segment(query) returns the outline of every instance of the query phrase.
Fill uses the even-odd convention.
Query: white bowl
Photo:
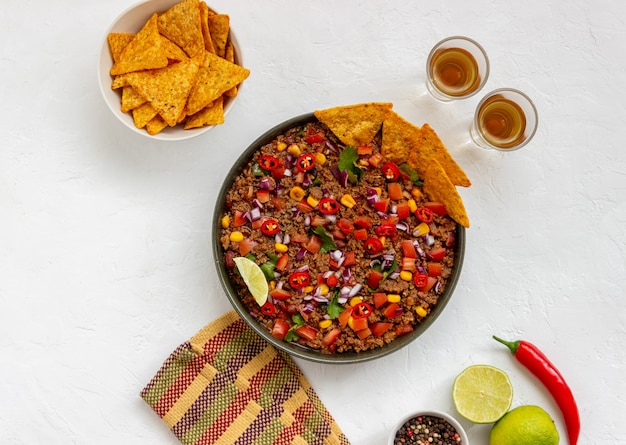
[[[404,423],[413,418],[420,416],[427,416],[438,417],[446,421],[455,428],[461,439],[459,445],[469,445],[469,440],[467,434],[462,426],[455,418],[448,414],[440,411],[432,410],[424,410],[420,411],[417,411],[406,416],[397,423],[390,434],[388,441],[388,445],[394,445],[394,441],[396,434],[404,424]]]
[[[107,37],[110,32],[118,32],[137,33],[155,12],[159,13],[167,10],[171,7],[180,2],[180,0],[147,0],[136,4],[121,13],[105,33],[98,60],[98,79],[101,91],[105,101],[111,111],[126,127],[135,132],[153,139],[168,141],[179,141],[188,139],[198,136],[207,132],[216,126],[208,126],[196,129],[184,130],[182,125],[166,128],[156,135],[149,135],[145,129],[138,129],[134,124],[131,113],[122,113],[121,108],[121,89],[113,90],[111,86],[112,79],[109,73],[113,63],[108,44]],[[235,61],[238,65],[243,66],[242,53],[234,32],[231,27],[229,37],[234,49]],[[232,98],[224,98],[224,117],[231,110],[239,94]],[[241,93],[242,82],[238,88]]]

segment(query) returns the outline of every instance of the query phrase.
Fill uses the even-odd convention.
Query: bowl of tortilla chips
[[[202,0],[149,0],[137,4],[124,11],[108,29],[100,51],[98,73],[100,88],[106,103],[116,117],[131,130],[154,139],[170,141],[183,140],[203,134],[223,122],[238,96],[243,82],[251,72],[243,66],[242,52],[230,24],[230,16],[215,11]]]

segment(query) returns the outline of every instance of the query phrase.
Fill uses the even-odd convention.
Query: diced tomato
[[[384,310],[383,312],[386,318],[394,318],[402,314],[402,308],[396,303],[390,303]]]
[[[389,198],[384,198],[383,199],[379,199],[379,200],[374,202],[373,205],[376,211],[384,213],[388,213],[389,206],[390,200]]]
[[[369,229],[373,226],[373,222],[372,218],[368,216],[362,215],[363,216],[358,216],[354,218],[353,222],[354,226],[360,228]]]
[[[362,340],[368,337],[373,334],[369,328],[365,328],[356,332],[358,337]]]
[[[294,233],[289,235],[292,242],[300,244],[304,244],[308,242],[308,240],[309,240],[307,235],[302,233]]]
[[[397,228],[395,224],[391,224],[386,222],[386,223],[380,225],[375,228],[375,232],[379,237],[383,236],[388,237],[394,237],[397,233]]]
[[[261,189],[260,189],[256,191],[256,197],[258,201],[262,203],[266,203],[270,201],[270,194],[269,190]]]
[[[372,334],[376,337],[380,337],[393,326],[393,323],[385,322],[379,322],[375,323],[372,323],[369,327],[370,330]]]
[[[446,215],[449,213],[448,212],[444,204],[440,202],[427,202],[423,205],[437,215]]]
[[[286,203],[287,203],[286,199],[282,197],[276,196],[273,200],[273,204],[276,210],[280,211],[285,209],[286,207]]]
[[[320,215],[314,215],[311,219],[311,224],[313,227],[322,226],[328,225],[330,221],[326,218]]]
[[[430,262],[427,265],[428,274],[430,277],[434,277],[441,276],[442,272],[442,263]]]
[[[292,296],[290,292],[284,289],[280,288],[275,288],[270,291],[269,294],[271,297],[277,300],[282,301],[288,300]]]
[[[364,145],[362,146],[358,146],[357,149],[357,154],[360,155],[371,155],[373,152],[373,146],[369,145]]]
[[[399,182],[390,182],[387,187],[389,198],[396,201],[403,199],[402,186]]]
[[[413,272],[416,268],[416,260],[415,258],[403,257],[401,263],[401,269],[404,271],[409,271]]]
[[[336,229],[332,231],[332,235],[333,239],[338,240],[344,240],[346,239],[346,235],[338,229]]]
[[[352,313],[352,307],[348,307],[338,315],[338,321],[341,327],[345,327],[347,325]]]
[[[435,277],[431,277],[429,276],[426,281],[426,283],[424,286],[418,287],[418,291],[423,292],[427,292],[436,284],[437,280]]]
[[[305,138],[306,142],[310,144],[317,143],[321,142],[325,140],[324,135],[322,132],[315,134],[307,137]]]
[[[302,200],[296,204],[296,208],[301,212],[306,213],[312,212],[314,209],[311,205],[310,206],[306,200],[307,199]]]
[[[438,247],[440,248],[435,248],[427,252],[427,256],[431,259],[435,261],[440,261],[444,259],[446,254],[446,248],[442,247]]]
[[[325,346],[328,346],[334,343],[337,339],[341,333],[341,329],[339,328],[333,328],[325,335],[322,341]]]
[[[271,333],[274,336],[280,339],[284,339],[286,335],[290,328],[289,324],[285,320],[278,318],[274,320],[274,324]]]
[[[331,288],[336,287],[338,284],[338,278],[335,274],[328,276],[328,278],[326,280],[326,284]]]
[[[403,257],[410,258],[416,258],[416,252],[415,247],[412,241],[410,240],[402,240],[401,243],[402,253]]]
[[[400,220],[409,218],[411,212],[409,204],[405,201],[401,201],[403,202],[398,203],[396,212],[398,217]]]
[[[258,244],[257,242],[249,238],[244,238],[239,244],[239,252],[241,256],[244,256],[252,251]]]
[[[318,253],[321,248],[322,244],[322,242],[321,238],[314,234],[312,235],[311,235],[306,245],[305,246],[306,250],[312,253]]]
[[[354,238],[361,241],[365,241],[368,237],[368,234],[366,229],[364,228],[360,228],[362,229],[358,229],[354,230]]]
[[[378,288],[379,284],[383,277],[382,273],[376,270],[372,269],[369,273],[367,277],[367,283],[370,288],[374,289]]]
[[[367,318],[352,318],[352,319],[349,323],[350,327],[356,332],[363,330],[368,328],[368,323]]]
[[[342,233],[346,235],[350,235],[354,230],[354,225],[351,221],[346,218],[340,218],[337,222],[337,226]]]
[[[355,265],[356,263],[356,256],[354,251],[348,251],[344,253],[344,260],[342,265],[345,267],[351,267]]]
[[[413,331],[413,326],[410,324],[403,324],[401,325],[396,325],[395,330],[396,335],[399,336],[407,334]]]
[[[272,177],[277,180],[284,178],[286,169],[284,165],[281,164],[281,165],[277,167],[271,171]]]
[[[243,216],[244,214],[243,212],[239,211],[235,211],[233,219],[233,226],[235,227],[239,227],[244,225],[247,223],[247,219]]]
[[[280,271],[284,271],[287,267],[289,259],[289,255],[286,253],[282,255],[281,255],[278,260],[276,264],[275,268]]]
[[[298,336],[310,341],[314,340],[317,338],[318,330],[317,330],[311,326],[305,324],[295,329],[295,332]]]
[[[373,155],[368,158],[368,163],[374,167],[377,167],[382,162],[384,158],[382,154],[378,153],[374,153]]]
[[[387,299],[387,294],[382,292],[377,292],[373,294],[374,304],[374,306],[377,308],[381,307],[387,303],[388,297]]]

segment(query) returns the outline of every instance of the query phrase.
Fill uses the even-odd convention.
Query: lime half
[[[234,261],[241,276],[258,305],[261,306],[266,303],[269,290],[267,281],[260,267],[253,261],[244,257],[235,257]]]
[[[456,378],[453,384],[452,394],[455,407],[460,415],[473,423],[480,424],[494,423],[505,415],[511,406],[513,397],[513,387],[507,374],[498,368],[488,365],[472,365],[461,372]]]

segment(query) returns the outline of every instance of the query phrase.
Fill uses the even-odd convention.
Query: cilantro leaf
[[[359,156],[356,148],[352,146],[346,146],[342,152],[341,152],[338,164],[338,168],[342,171],[347,172],[349,181],[352,183],[356,183],[360,181],[364,175],[365,171],[358,166],[358,162]]]
[[[409,178],[415,185],[420,186],[424,183],[420,180],[419,175],[408,163],[403,163],[399,165],[399,169],[409,177]]]
[[[327,310],[327,312],[331,319],[336,319],[343,310],[343,308],[338,302],[339,292],[336,291],[333,296],[333,297],[330,301]]]
[[[285,338],[286,341],[292,341],[300,339],[295,330],[306,323],[303,317],[299,314],[296,314],[292,316],[292,320],[294,324],[289,330],[286,335]]]
[[[319,252],[326,253],[337,249],[337,247],[332,236],[321,226],[317,226],[313,231],[313,233],[320,237],[322,241],[322,245]]]

